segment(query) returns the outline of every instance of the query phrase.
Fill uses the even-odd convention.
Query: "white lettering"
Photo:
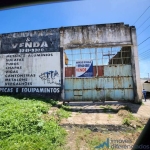
[[[41,47],[48,47],[48,45],[46,41],[43,41],[41,45]]]
[[[33,42],[33,47],[39,47],[40,45],[40,43],[38,42]]]
[[[24,43],[20,43],[19,46],[20,47],[24,47]]]
[[[26,42],[25,44],[25,48],[26,47],[32,48],[32,42]]]
[[[18,43],[14,44],[12,44],[12,47],[15,48],[18,46]]]
[[[13,88],[0,88],[0,92],[13,92]]]

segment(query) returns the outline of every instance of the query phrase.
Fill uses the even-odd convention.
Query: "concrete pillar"
[[[134,26],[132,26],[131,29],[131,38],[133,46],[132,44],[131,49],[131,59],[132,71],[133,79],[134,97],[135,99],[134,98],[135,103],[138,103],[142,101],[142,90],[140,78],[139,62],[138,58],[138,54],[137,41],[136,30]]]
[[[62,82],[61,89],[62,87],[61,100],[63,100],[64,102],[65,96],[65,56],[63,46],[62,42],[63,44],[63,30],[59,30],[60,34],[60,49],[63,56],[62,60],[63,59],[61,62],[63,64],[61,69],[62,75],[63,73],[62,78]]]

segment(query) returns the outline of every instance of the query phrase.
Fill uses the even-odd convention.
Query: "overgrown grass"
[[[66,134],[65,130],[58,125],[58,123],[55,118],[51,117],[48,120],[43,118],[42,116],[47,113],[50,108],[52,105],[49,103],[47,103],[33,99],[19,99],[11,97],[5,96],[0,96],[0,149],[3,150],[54,150],[61,149],[61,147],[65,142],[65,138],[64,138]],[[59,118],[68,117],[68,114],[64,112],[66,111],[61,109],[57,113],[59,117]]]
[[[123,124],[128,125],[130,125],[132,120],[138,121],[138,118],[134,116],[133,115],[133,114],[129,112],[129,113],[123,120]]]

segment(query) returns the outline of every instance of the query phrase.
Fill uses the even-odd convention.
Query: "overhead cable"
[[[150,25],[144,29],[141,33],[136,36],[138,36],[146,30],[146,29],[150,27]]]
[[[147,50],[139,54],[140,55],[141,55],[150,50],[150,49]]]
[[[144,25],[147,20],[150,19],[150,15],[137,29],[137,30]]]
[[[143,13],[135,22],[133,25],[135,25],[138,21],[145,13],[150,7],[149,5],[148,7]]]
[[[149,36],[148,38],[141,42],[138,46],[142,44],[150,38]]]

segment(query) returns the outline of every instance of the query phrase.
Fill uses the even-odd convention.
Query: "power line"
[[[141,55],[150,50],[150,49],[147,50],[139,54],[140,55]]]
[[[150,37],[148,37],[148,38],[141,42],[138,46],[140,45],[149,39]]]
[[[150,27],[150,25],[144,29],[141,33],[136,36],[138,36],[142,33],[149,27]]]
[[[139,59],[142,60],[146,58],[150,58],[150,55],[146,55],[143,57]]]
[[[144,24],[150,17],[150,16],[137,28],[137,30],[144,25]]]
[[[140,60],[148,57],[149,59],[150,57],[149,58],[150,54],[148,51],[148,53],[142,56],[139,56]]]
[[[144,60],[148,58],[150,58],[150,56],[146,56],[148,57],[145,57],[139,60],[139,61]]]
[[[145,46],[138,50],[140,51],[146,47],[150,45],[150,42],[149,44]]]
[[[142,56],[139,56],[140,59],[142,59],[150,55],[150,52],[148,52],[148,53]]]
[[[150,7],[150,6],[149,6],[138,19],[137,19],[133,25],[137,23],[138,21],[144,14]]]

